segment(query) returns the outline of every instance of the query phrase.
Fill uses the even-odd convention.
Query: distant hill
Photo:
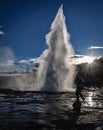
[[[95,59],[91,64],[85,63],[84,63],[77,65],[77,67],[81,76],[83,77],[85,81],[85,85],[88,86],[96,86],[100,87],[103,86],[103,57],[102,57],[98,59]]]

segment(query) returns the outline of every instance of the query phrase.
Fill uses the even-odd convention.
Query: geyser
[[[51,30],[46,36],[46,42],[49,47],[48,50],[44,51],[42,55],[41,56],[43,60],[43,61],[42,65],[41,63],[38,72],[38,79],[40,80],[39,84],[41,81],[42,90],[47,91],[71,91],[73,88],[74,78],[74,74],[75,68],[69,61],[69,59],[74,53],[72,46],[69,40],[70,40],[70,36],[67,31],[65,20],[65,18],[63,12],[62,5],[59,9],[57,14],[51,26]]]
[[[62,5],[59,9],[57,14],[51,26],[51,30],[50,31],[46,36],[46,42],[48,46],[48,49],[44,51],[40,57],[41,61],[38,69],[37,72],[34,73],[34,72],[22,74],[18,76],[11,76],[9,80],[8,84],[6,88],[26,91],[24,90],[33,91],[31,90],[36,91],[48,91],[52,92],[65,91],[71,91],[73,90],[75,66],[71,64],[69,58],[70,60],[71,55],[74,55],[74,52],[72,46],[70,42],[70,35],[68,34],[62,7]]]

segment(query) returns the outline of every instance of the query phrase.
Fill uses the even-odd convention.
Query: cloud
[[[0,35],[5,35],[5,33],[4,32],[0,30]]]
[[[13,71],[20,72],[26,72],[28,68],[28,71],[32,72],[30,71],[33,70],[37,70],[38,68],[39,63],[41,62],[41,59],[37,58],[25,59],[27,60],[24,59],[17,61],[10,59],[2,60],[0,57],[0,72],[15,72]]]
[[[3,28],[3,26],[0,26],[0,28]]]
[[[90,50],[95,49],[103,49],[103,46],[90,46],[88,49]]]

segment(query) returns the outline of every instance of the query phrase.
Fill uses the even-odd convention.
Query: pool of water
[[[55,93],[37,92],[23,92],[7,90],[1,90],[0,93],[0,130],[19,130],[17,129],[25,130],[29,130],[34,129],[39,130],[57,130],[82,129],[91,129],[95,130],[100,129],[98,128],[103,129],[103,89],[85,89],[83,93],[85,97],[85,102],[81,101],[81,107],[79,112],[75,111],[74,112],[73,105],[76,100],[74,92]]]

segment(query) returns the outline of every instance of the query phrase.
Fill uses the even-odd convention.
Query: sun
[[[82,63],[86,63],[91,64],[95,59],[95,57],[87,56],[83,56],[85,57],[81,58],[79,62]]]
[[[85,56],[85,61],[89,64],[91,64],[94,60],[96,58],[88,56],[86,58]]]

